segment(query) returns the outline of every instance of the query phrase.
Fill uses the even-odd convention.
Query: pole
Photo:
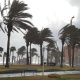
[[[44,52],[45,48],[43,46],[43,73],[42,71],[43,80],[44,80]]]
[[[75,19],[74,15],[72,18],[71,16],[70,25],[72,25],[72,21],[74,17]]]

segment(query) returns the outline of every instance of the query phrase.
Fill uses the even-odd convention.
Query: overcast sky
[[[72,16],[76,16],[75,17],[73,20],[73,24],[76,24],[79,28],[80,22],[80,0],[21,0],[23,1],[28,4],[28,5],[30,9],[29,11],[33,16],[32,20],[31,20],[32,22],[35,26],[36,28],[37,26],[40,31],[42,28],[49,27],[53,33],[54,39],[56,40],[59,47],[61,50],[61,44],[58,38],[58,31],[64,26],[69,23]],[[14,33],[11,34],[11,46],[15,46],[17,48],[22,47],[20,46],[25,45],[25,42],[23,38],[23,34],[14,32]],[[2,32],[0,29],[0,46],[2,46],[6,52],[7,42],[7,35],[3,33]],[[0,0],[1,6],[2,4],[2,7],[4,2],[1,1],[3,0]]]

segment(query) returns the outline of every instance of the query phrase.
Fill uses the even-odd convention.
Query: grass
[[[43,76],[45,77],[41,76],[37,76],[27,77],[22,77],[8,78],[0,78],[0,80],[80,80],[80,75],[79,74],[71,75],[55,75],[51,74],[53,75]],[[10,68],[5,68],[5,67],[0,65],[0,72],[8,71],[13,70],[17,70],[26,69],[30,69],[35,70],[42,71],[42,68],[44,67],[37,65],[10,65]],[[47,70],[56,70],[54,71],[59,70],[80,70],[80,67],[76,67],[72,68],[67,66],[65,66],[62,68],[58,66],[45,66],[44,69]],[[52,77],[49,77],[50,76]]]
[[[43,67],[39,65],[10,65],[10,68],[5,68],[4,66],[0,65],[0,72],[3,71],[11,70],[15,70],[19,69],[17,70],[22,69],[30,69],[35,70],[42,71]],[[62,68],[58,66],[57,67],[55,66],[46,66],[45,65],[44,70],[56,70],[54,71],[59,70],[80,70],[80,67],[76,67],[72,68],[72,67],[65,66]]]
[[[0,80],[80,80],[80,77],[79,78],[73,78],[73,77],[72,78],[68,77],[68,74],[67,77],[63,77],[63,75],[60,78],[55,78],[55,77],[51,78],[47,76],[32,76],[32,77],[16,77],[15,78],[13,77],[13,78],[0,78]],[[80,76],[80,75],[79,76]]]

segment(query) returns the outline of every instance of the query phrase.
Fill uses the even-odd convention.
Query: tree
[[[3,66],[4,64],[5,58],[7,54],[7,52],[4,52],[3,57]]]
[[[3,49],[4,48],[0,47],[0,52],[1,54],[2,53]],[[1,57],[3,56],[0,54],[0,58]]]
[[[38,57],[38,54],[36,52],[37,52],[36,48],[33,48],[31,49],[31,58],[34,56]],[[32,59],[31,59],[32,60]],[[32,61],[31,62],[32,62]]]
[[[14,57],[14,51],[16,51],[16,49],[13,45],[10,49],[10,55],[12,51],[12,63],[13,65]]]
[[[21,58],[22,60],[25,53],[25,49],[26,50],[25,46],[23,46],[19,48],[17,53],[19,54],[17,55],[21,55]]]
[[[37,35],[38,37],[38,29],[35,27],[34,27],[30,29],[24,37],[26,43],[27,49],[27,56],[26,54],[27,60],[27,64],[29,64],[29,60],[28,57],[29,59],[28,54],[28,47],[30,44],[30,65],[32,60],[31,58],[32,54],[31,56],[31,48],[32,42],[34,44],[36,40],[37,37],[38,39]]]
[[[37,53],[35,52],[37,52],[36,48],[32,48],[31,51],[31,57],[32,57],[36,55],[37,57]]]
[[[75,27],[75,31],[71,34],[70,33],[69,41],[71,45],[72,49],[72,67],[74,67],[74,50],[76,45],[80,43],[80,29],[76,28]]]
[[[39,35],[36,41],[36,43],[40,45],[40,51],[41,61],[41,65],[43,65],[43,57],[42,46],[44,41],[49,42],[50,42],[51,39],[48,37],[52,37],[52,34],[50,29],[49,28],[45,28],[43,29],[40,31],[39,31],[38,35]]]
[[[68,52],[70,63],[71,66],[71,53],[69,53],[70,51],[70,45],[72,48],[72,52],[73,50],[72,54],[74,57],[74,47],[75,43],[74,45],[75,39],[76,38],[73,39],[75,33],[77,29],[75,26],[76,25],[71,25],[69,24],[67,25],[60,30],[59,32],[61,36],[60,37],[60,38],[62,42],[62,48],[61,61],[61,68],[63,66],[62,62],[63,64],[63,48],[64,42],[66,42],[68,46]],[[72,65],[74,61],[74,60],[72,57],[73,61],[72,59]]]
[[[63,67],[63,55],[64,57],[63,52],[64,54],[63,50],[65,41],[68,34],[68,30],[69,24],[68,24],[62,28],[59,32],[60,37],[59,37],[61,41],[62,45],[62,49],[61,56],[61,65],[59,66]]]
[[[3,49],[4,48],[0,47],[0,53],[2,53]]]
[[[32,56],[31,51],[31,47],[32,43],[35,44],[35,41],[38,35],[38,29],[35,27],[34,27],[30,30],[29,31],[27,34],[29,39],[30,45],[30,65],[32,61],[32,57],[31,59]]]
[[[55,41],[52,40],[47,46],[47,65],[49,62],[49,54],[52,49],[55,48]]]
[[[7,6],[4,7],[1,13],[2,13],[3,19],[5,20],[3,20],[7,27],[7,29],[5,28],[7,32],[8,37],[7,48],[7,54],[6,63],[5,67],[9,67],[9,54],[10,40],[10,35],[12,30],[14,30],[18,32],[17,29],[21,31],[21,29],[26,30],[26,29],[30,29],[32,27],[30,26],[34,26],[33,25],[30,21],[26,20],[26,18],[32,18],[32,15],[28,14],[30,13],[26,13],[24,12],[30,8],[26,7],[29,5],[22,3],[24,2],[19,2],[19,0],[13,0],[11,7],[10,5],[9,8],[7,8]],[[8,16],[4,16],[4,12],[6,9],[9,9],[9,11],[7,15]],[[24,19],[24,18],[25,18],[25,19]]]

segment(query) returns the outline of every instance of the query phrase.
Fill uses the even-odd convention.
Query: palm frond
[[[32,18],[32,15],[28,13],[21,13],[23,12],[16,14],[15,17],[20,18]]]
[[[34,26],[30,21],[26,20],[20,20],[22,19],[18,20],[26,23],[32,26]]]
[[[6,5],[1,11],[1,14],[3,18],[3,20],[7,21],[7,17],[9,16],[4,16],[4,11],[5,11],[10,8]]]
[[[6,33],[8,33],[8,31],[6,27],[5,28]]]
[[[3,32],[5,33],[4,28],[3,30],[2,26],[0,22],[0,27]]]
[[[44,38],[44,42],[45,41],[49,43],[53,43],[51,44],[55,43],[55,41],[49,38]]]
[[[41,32],[42,37],[52,37],[52,33],[50,29],[49,31],[49,28],[44,28]]]
[[[14,0],[12,4],[9,12],[9,16],[10,18],[14,17],[19,13],[24,12],[22,11],[28,10],[27,4],[22,3],[24,2],[19,2],[19,0]]]
[[[18,33],[19,33],[17,29],[14,27],[13,26],[13,30],[17,32]]]
[[[19,31],[25,35],[25,33],[19,28],[17,28]]]
[[[31,28],[31,26],[21,21],[15,21],[14,24],[16,28],[19,27],[22,29],[26,30],[26,29],[30,30]]]

